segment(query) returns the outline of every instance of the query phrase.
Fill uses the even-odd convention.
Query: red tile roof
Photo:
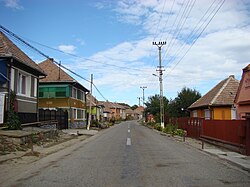
[[[47,74],[46,78],[40,80],[40,82],[77,82],[61,68],[59,70],[59,66],[54,63],[52,59],[48,59],[38,64],[41,69],[47,73]]]
[[[219,83],[207,93],[202,97],[192,104],[189,108],[190,109],[202,107],[211,106],[218,106],[233,105],[234,103],[234,99],[236,95],[239,85],[239,81],[234,78],[232,75],[225,79]]]
[[[44,71],[31,59],[20,49],[2,32],[0,30],[0,57],[12,57],[14,58],[21,63],[25,65],[30,67],[35,70],[38,71],[39,75],[46,75]]]

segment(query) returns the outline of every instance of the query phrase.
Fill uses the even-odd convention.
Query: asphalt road
[[[30,166],[22,173],[14,178],[10,186],[61,187],[67,186],[102,187],[142,187],[146,186],[150,187],[155,186],[212,186],[250,186],[250,177],[249,173],[243,171],[226,163],[226,162],[179,142],[177,142],[152,130],[140,125],[136,122],[125,122],[104,131],[86,141],[57,153],[44,158],[35,163]]]

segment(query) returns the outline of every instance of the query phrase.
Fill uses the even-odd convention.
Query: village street
[[[88,139],[77,144],[43,158],[22,168],[19,173],[13,173],[12,180],[1,181],[1,186],[54,186],[109,186],[107,187],[116,186],[166,186],[250,186],[250,174],[217,158],[192,147],[186,145],[181,142],[177,142],[152,130],[140,125],[134,121],[129,122],[124,122],[111,128],[107,129]]]

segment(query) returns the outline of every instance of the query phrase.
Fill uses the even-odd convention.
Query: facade
[[[247,116],[250,116],[250,63],[248,66],[243,69],[242,77],[240,83],[235,100],[235,104],[237,113],[237,119],[246,119],[243,117]]]
[[[103,117],[104,115],[103,110],[104,106],[99,104],[97,103],[99,103],[97,99],[93,96],[92,95],[91,110],[91,120],[92,120],[96,121],[101,122],[103,121]],[[90,94],[91,93],[87,94],[87,116],[89,116],[90,98]],[[87,119],[88,121],[88,118]]]
[[[41,79],[39,87],[39,105],[38,105],[40,109],[45,109],[56,110],[60,108],[68,112],[68,128],[82,128],[86,126],[86,95],[89,91],[65,72],[58,66],[53,62],[53,59],[47,59],[39,64],[39,67],[47,73],[47,78]]]
[[[227,120],[236,119],[236,109],[234,106],[234,101],[239,85],[239,81],[235,79],[233,75],[232,75],[225,79],[218,84],[202,97],[195,102],[188,108],[192,117],[199,117],[207,119],[222,120]]]
[[[22,51],[10,40],[8,39],[6,35],[0,32],[0,93],[1,97],[0,106],[1,107],[0,122],[4,122],[4,115],[9,108],[9,99],[12,90],[16,94],[16,98],[15,109],[20,119],[21,123],[26,123],[38,121],[38,91],[39,79],[46,76],[46,73],[31,59]]]
[[[125,113],[126,107],[117,103],[113,102],[103,101],[99,101],[98,103],[99,107],[100,105],[103,106],[103,117],[105,121],[110,121],[111,119],[118,120],[125,120],[126,118],[126,111]]]
[[[110,121],[112,119],[113,115],[111,108],[110,110],[111,104],[110,102],[102,101],[98,101],[98,105],[101,106],[102,106],[103,120],[104,121]]]

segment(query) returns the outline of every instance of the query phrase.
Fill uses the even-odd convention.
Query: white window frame
[[[236,120],[237,119],[237,115],[236,111],[237,113],[236,108],[232,107],[231,110],[231,118],[232,120]]]
[[[197,117],[198,116],[197,111],[198,110],[194,110],[193,113],[193,117]]]
[[[205,120],[210,120],[211,118],[210,109],[206,109],[204,110],[205,112]]]

